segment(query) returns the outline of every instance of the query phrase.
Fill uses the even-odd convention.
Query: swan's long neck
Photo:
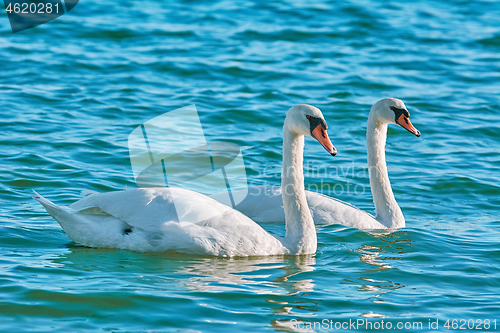
[[[377,119],[373,112],[370,112],[367,129],[367,147],[369,174],[371,189],[376,212],[376,219],[389,228],[397,228],[404,227],[405,223],[404,217],[400,208],[395,199],[389,179],[385,157],[385,149],[387,133],[387,123],[381,121]]]
[[[307,203],[304,186],[303,163],[304,136],[295,134],[289,131],[285,123],[284,132],[282,178],[282,192],[286,223],[286,233],[284,245],[290,250],[291,254],[310,254],[316,252],[317,244],[316,232],[313,220]]]

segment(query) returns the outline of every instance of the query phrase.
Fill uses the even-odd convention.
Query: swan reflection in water
[[[192,277],[183,280],[181,283],[191,290],[207,292],[218,292],[238,290],[252,290],[258,294],[292,295],[301,292],[313,291],[314,284],[312,279],[295,280],[290,278],[303,272],[314,271],[315,258],[311,255],[296,256],[296,257],[288,256],[254,257],[244,258],[207,258],[193,266],[184,268],[177,273],[191,275]]]
[[[368,232],[369,235],[375,237],[388,245],[376,246],[363,244],[358,250],[360,254],[360,260],[365,263],[370,265],[371,269],[364,270],[367,272],[381,272],[381,271],[393,268],[389,262],[393,260],[400,260],[405,251],[404,245],[411,246],[413,241],[407,239],[403,239],[402,236],[407,236],[407,231],[398,230],[400,231],[376,231]]]
[[[291,256],[275,256],[232,258],[204,257],[174,253],[141,253],[112,249],[93,249],[69,243],[70,252],[50,259],[49,266],[83,271],[91,271],[98,275],[119,273],[124,275],[128,274],[138,282],[142,278],[155,280],[159,283],[163,282],[167,283],[165,291],[184,289],[200,292],[252,291],[257,294],[276,295],[293,295],[303,292],[313,292],[314,285],[313,278],[300,279],[300,273],[313,271],[316,261],[313,255]],[[149,284],[144,287],[155,287]],[[177,283],[171,284],[174,279]],[[273,303],[272,299],[268,301]]]
[[[402,259],[404,255],[412,245],[413,241],[409,240],[408,232],[400,230],[395,232],[385,231],[374,231],[368,232],[369,235],[375,237],[382,242],[387,243],[383,245],[363,244],[357,249],[360,261],[369,266],[357,272],[358,274],[353,275],[354,279],[345,279],[340,284],[356,285],[359,292],[368,292],[374,294],[369,300],[374,303],[384,303],[389,296],[390,293],[402,288],[406,287],[404,284],[390,280],[384,280],[379,277],[381,273],[391,269],[398,270],[397,265],[397,261]],[[373,318],[385,318],[387,315],[370,312],[360,314],[362,317]],[[371,242],[375,244],[380,242]]]
[[[224,258],[204,257],[174,253],[140,253],[123,250],[86,248],[70,243],[68,252],[47,260],[50,266],[79,273],[72,276],[77,282],[72,285],[88,292],[119,292],[124,294],[166,296],[179,295],[196,300],[197,306],[209,307],[218,306],[210,300],[220,297],[212,294],[223,293],[227,297],[239,299],[243,303],[256,303],[261,316],[269,316],[270,325],[277,328],[283,326],[276,322],[289,321],[297,316],[312,317],[317,311],[318,303],[308,295],[315,289],[314,274],[308,274],[315,270],[316,259],[313,255],[234,258]],[[240,305],[236,305],[231,311],[237,311]],[[248,305],[240,311],[248,311]],[[104,283],[96,283],[96,281],[107,281]]]
[[[252,291],[256,294],[265,295],[264,301],[269,304],[269,309],[275,317],[280,315],[281,319],[271,319],[271,326],[278,330],[285,328],[293,329],[291,319],[300,313],[300,317],[313,317],[318,310],[316,301],[308,299],[307,295],[314,290],[314,280],[310,278],[301,278],[301,274],[314,271],[317,259],[312,255],[303,255],[301,256],[280,256],[253,258],[237,258],[225,259],[209,258],[202,263],[179,272],[181,274],[188,274],[193,275],[190,279],[183,280],[183,284],[194,291],[214,292],[229,291]]]
[[[387,280],[387,271],[398,270],[398,262],[413,245],[405,230],[391,233],[370,233],[369,240],[354,243],[355,248],[336,248],[331,259],[329,251],[316,255],[231,258],[204,257],[172,253],[140,253],[123,250],[85,248],[71,243],[68,252],[47,260],[49,266],[80,272],[72,279],[79,280],[74,285],[87,291],[118,291],[169,297],[182,294],[188,298],[197,299],[197,306],[207,307],[218,306],[210,300],[218,297],[209,294],[222,293],[231,298],[241,298],[231,311],[236,311],[241,303],[251,303],[241,311],[248,311],[248,307],[256,306],[260,315],[269,315],[269,325],[277,330],[294,330],[294,318],[298,321],[316,318],[323,306],[339,301],[349,301],[344,294],[349,294],[359,302],[360,298],[374,305],[357,316],[373,318],[386,316],[383,311],[377,310],[376,304],[392,300],[390,293],[406,286],[401,281]],[[330,300],[317,300],[317,294],[330,290],[315,290],[321,282],[316,279],[332,281]],[[347,228],[346,243],[355,231]],[[337,235],[324,241],[339,241]],[[96,280],[109,282],[95,284]],[[319,257],[323,262],[318,264]]]

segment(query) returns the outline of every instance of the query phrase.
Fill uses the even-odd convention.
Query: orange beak
[[[325,129],[320,125],[318,125],[311,133],[313,138],[315,138],[325,149],[328,152],[333,156],[337,155],[337,151],[336,149],[331,142]]]
[[[418,137],[420,137],[421,133],[414,127],[408,117],[407,117],[403,114],[397,119],[396,123],[410,132]]]

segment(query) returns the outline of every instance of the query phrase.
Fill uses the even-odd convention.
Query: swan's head
[[[412,125],[409,119],[410,115],[405,105],[401,100],[394,98],[384,98],[373,105],[371,112],[375,114],[376,118],[387,123],[399,125],[418,137],[422,134]]]
[[[328,152],[334,157],[338,152],[329,139],[327,132],[328,127],[320,110],[313,106],[305,104],[300,104],[292,107],[288,112],[285,120],[284,127],[291,132],[297,135],[311,136],[319,142],[325,149]]]

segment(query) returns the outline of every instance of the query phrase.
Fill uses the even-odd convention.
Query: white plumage
[[[402,100],[391,98],[385,98],[374,104],[369,115],[367,130],[367,149],[370,183],[376,213],[376,217],[352,205],[337,199],[315,192],[305,191],[308,206],[315,223],[323,225],[337,224],[360,229],[397,229],[405,226],[405,220],[401,210],[394,197],[389,179],[385,158],[385,148],[388,124],[396,124],[406,129],[417,136],[420,136],[420,132],[414,128],[409,119],[409,114]],[[249,188],[245,199],[237,205],[236,209],[258,222],[285,222],[285,217],[282,198],[281,187],[265,185]],[[219,199],[219,194],[214,194],[212,198]]]
[[[143,188],[104,193],[92,193],[71,205],[72,212],[57,206],[37,193],[33,196],[61,226],[68,236],[77,243],[91,247],[105,247],[127,249],[137,251],[163,251],[172,250],[184,253],[204,254],[222,256],[251,256],[289,254],[310,254],[316,251],[316,234],[313,221],[305,200],[302,163],[304,135],[311,135],[310,117],[324,121],[320,109],[307,105],[296,105],[290,109],[285,120],[283,168],[290,171],[283,176],[283,186],[291,185],[292,191],[283,197],[284,206],[287,210],[286,223],[286,237],[275,237],[245,215],[207,196],[188,190],[177,188]],[[327,136],[325,127],[324,136],[319,140],[333,155],[335,150]]]

